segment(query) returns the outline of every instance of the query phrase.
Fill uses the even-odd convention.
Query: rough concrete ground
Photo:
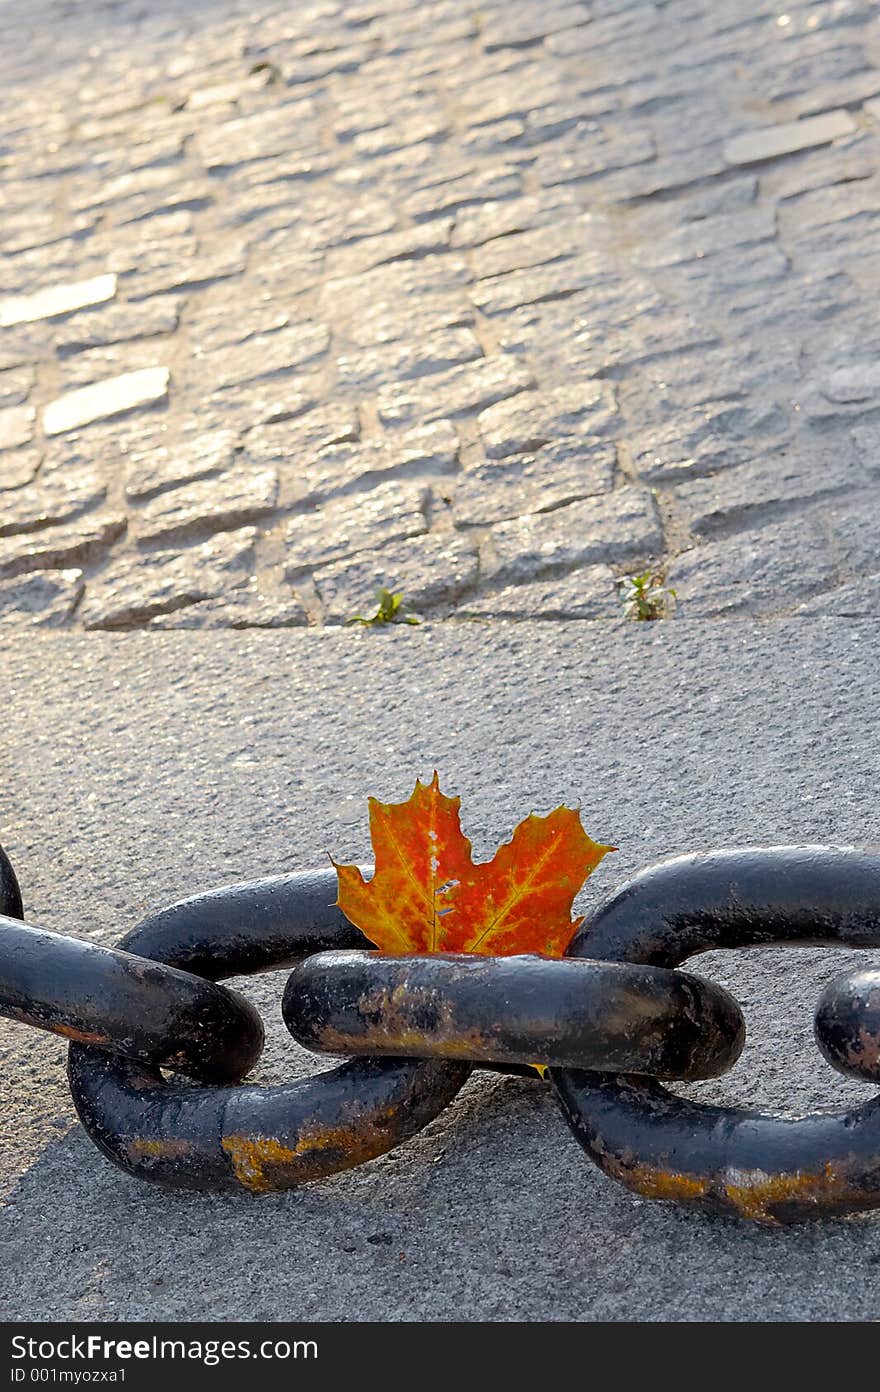
[[[378,583],[398,588],[428,614],[597,619],[617,614],[616,577],[652,565],[678,590],[682,613],[874,612],[880,583],[876,490],[880,380],[875,308],[880,250],[880,22],[869,0],[724,0],[485,0],[320,0],[299,6],[262,1],[9,0],[0,7],[0,624],[98,628],[334,625],[369,605]]]
[[[111,943],[149,907],[227,881],[321,862],[326,849],[354,859],[369,855],[365,793],[400,798],[436,765],[462,798],[465,827],[486,856],[528,810],[580,802],[587,828],[623,848],[603,863],[584,896],[591,903],[645,863],[682,850],[748,842],[874,840],[880,655],[872,622],[818,618],[809,623],[710,621],[612,627],[578,624],[434,625],[385,633],[70,635],[6,643],[0,683],[0,825],[21,877],[32,922]],[[880,1230],[875,1216],[772,1231],[635,1199],[587,1163],[541,1084],[481,1074],[425,1132],[383,1159],[297,1192],[260,1199],[179,1196],[139,1185],[108,1166],[77,1127],[65,1087],[61,1041],[0,1021],[1,1313],[4,1318],[815,1320],[875,1319]],[[745,1007],[750,1043],[732,1074],[694,1090],[706,1098],[796,1112],[865,1094],[830,1071],[810,1040],[813,1008],[821,986],[856,954],[812,948],[708,955],[697,968],[730,986]],[[270,1023],[271,1043],[260,1074],[276,1081],[317,1066],[286,1037],[277,1011],[284,974],[248,984]]]

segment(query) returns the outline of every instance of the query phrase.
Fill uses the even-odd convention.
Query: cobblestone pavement
[[[313,4],[8,0],[0,10],[0,625],[120,628],[332,625],[368,608],[377,585],[401,589],[413,608],[436,618],[617,618],[616,577],[651,566],[679,593],[679,614],[873,614],[880,602],[880,322],[880,17],[868,0],[668,0],[479,0],[317,0]]]

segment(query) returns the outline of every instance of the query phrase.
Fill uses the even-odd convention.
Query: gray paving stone
[[[670,273],[681,277],[683,294],[686,286],[696,298],[709,299],[715,292],[730,295],[735,313],[735,299],[741,295],[747,299],[756,295],[763,286],[768,319],[773,315],[773,296],[776,290],[785,291],[787,278],[791,270],[791,261],[781,246],[769,242],[761,245],[744,245],[706,259],[699,258],[675,267]]]
[[[579,211],[579,206],[573,192],[555,188],[501,201],[490,201],[460,210],[456,217],[450,244],[455,248],[478,246],[513,233],[527,232],[538,227],[550,225]]]
[[[223,348],[240,345],[254,338],[272,334],[291,325],[291,313],[268,296],[237,306],[235,315],[229,314],[229,288],[224,283],[206,290],[191,304],[188,315],[189,347],[195,355],[209,354]],[[139,308],[149,305],[153,301],[143,301]]]
[[[880,74],[874,67],[864,71],[853,73],[843,78],[832,81],[816,81],[788,100],[786,104],[792,115],[799,117],[812,115],[844,106],[852,109],[860,102],[873,97],[880,91]]]
[[[384,154],[425,141],[437,141],[448,133],[450,122],[439,106],[427,111],[417,111],[404,113],[397,111],[393,122],[356,133],[353,138],[353,147],[358,154],[367,157]]]
[[[843,584],[832,590],[814,597],[797,606],[794,612],[796,616],[809,618],[827,616],[848,618],[861,617],[872,618],[876,615],[880,601],[880,573],[863,576],[858,580]]]
[[[178,296],[161,296],[134,304],[119,303],[93,313],[75,315],[58,327],[53,335],[56,351],[60,357],[130,340],[170,334],[177,330],[182,302]]]
[[[529,110],[559,96],[559,83],[553,80],[556,75],[555,65],[549,65],[540,50],[531,54],[496,52],[484,55],[479,64],[453,64],[447,80],[453,86],[463,111],[467,112],[469,123],[483,124],[511,115],[526,115]]]
[[[160,404],[167,399],[170,374],[166,367],[152,367],[116,377],[68,392],[47,405],[43,413],[43,431],[49,436],[71,431],[98,420],[132,411],[144,406]]]
[[[181,262],[176,260],[150,271],[140,272],[133,276],[126,288],[130,300],[138,301],[175,291],[190,291],[241,275],[245,267],[245,257],[240,247],[230,247],[216,254],[190,258]]]
[[[134,450],[129,454],[125,491],[129,499],[143,501],[178,485],[220,471],[227,471],[232,464],[239,441],[233,431],[216,430],[181,441],[177,446],[162,445],[145,450]]]
[[[302,469],[305,463],[315,455],[333,445],[346,444],[359,438],[360,424],[357,411],[350,407],[335,404],[330,406],[318,406],[290,419],[257,427],[248,432],[244,440],[245,455],[251,460],[266,462],[276,461],[294,471]]]
[[[37,572],[12,580],[0,581],[0,631],[6,628],[61,627],[68,621],[83,592],[82,571],[75,569],[70,570]]]
[[[724,157],[730,165],[745,165],[773,159],[815,146],[827,144],[856,130],[856,123],[848,111],[838,109],[798,121],[746,132],[729,140],[724,147]]]
[[[286,525],[285,540],[287,558],[286,574],[289,578],[363,551],[374,551],[388,543],[399,542],[428,532],[426,511],[431,491],[426,487],[411,485],[404,487],[395,481],[374,487],[366,496],[339,499],[291,517]]]
[[[480,526],[539,512],[545,512],[583,498],[610,491],[613,485],[617,451],[607,442],[573,437],[559,439],[530,455],[514,455],[499,462],[492,462],[466,470],[447,485],[444,492],[454,506],[454,516],[459,525]]]
[[[307,230],[302,224],[304,197],[302,188],[297,187],[296,181],[283,180],[255,185],[230,186],[217,215],[224,226],[235,228],[248,247],[260,247],[274,232],[283,231],[295,235],[297,248],[302,252],[308,249]],[[377,231],[390,230],[387,223]],[[389,217],[390,226],[394,225],[394,217]]]
[[[490,406],[478,415],[477,425],[488,458],[496,458],[532,451],[560,438],[576,436],[582,438],[605,434],[618,420],[613,389],[609,383],[587,379],[577,384],[546,391],[523,393]]]
[[[37,323],[6,329],[0,335],[0,371],[34,364],[48,357],[48,329],[44,322]]]
[[[390,437],[326,446],[299,467],[294,478],[287,477],[282,481],[286,491],[285,501],[298,503],[362,491],[384,481],[441,477],[458,469],[459,443],[455,430],[449,422],[441,421],[407,431],[395,432]]]
[[[155,616],[215,597],[246,583],[253,566],[255,531],[251,528],[245,528],[217,537],[182,552],[152,552],[147,556],[124,556],[111,563],[98,577],[89,581],[79,616],[87,629],[120,629],[142,624]]]
[[[319,78],[338,73],[354,72],[371,52],[368,47],[360,45],[352,45],[344,48],[335,49],[322,53],[310,54],[285,65],[284,78],[288,85],[293,86],[302,83],[310,83]]]
[[[272,81],[272,74],[267,68],[250,74],[244,78],[213,84],[193,90],[187,99],[187,110],[199,111],[212,106],[232,104],[249,93],[262,90]]]
[[[48,569],[61,569],[86,563],[99,557],[125,531],[127,522],[124,514],[108,510],[103,512],[89,514],[72,522],[46,528],[41,531],[15,535],[0,539],[0,577],[13,576],[30,571]]]
[[[645,481],[652,484],[674,483],[715,473],[720,469],[741,464],[767,450],[776,452],[784,441],[785,420],[781,412],[771,409],[765,412],[733,401],[719,401],[688,412],[678,410],[672,420],[649,429],[634,432],[627,441],[626,452],[632,466]]]
[[[376,303],[396,300],[403,296],[419,296],[450,291],[471,281],[472,275],[465,256],[460,252],[437,255],[427,255],[416,260],[393,262],[371,268],[354,276],[328,279],[319,293],[319,306],[325,306],[328,319],[332,317],[334,307],[345,312],[346,318],[355,318]]]
[[[426,255],[440,253],[449,245],[452,228],[452,219],[445,219],[422,226],[408,227],[379,236],[362,238],[351,245],[334,248],[327,257],[326,272],[331,278],[342,278],[354,275],[391,262],[421,258]]]
[[[375,592],[380,586],[403,593],[405,602],[410,609],[430,609],[451,604],[475,586],[480,569],[476,548],[469,539],[450,533],[418,537],[389,545],[346,562],[336,563],[315,573],[314,580],[323,608],[325,623],[344,623],[356,613],[369,614],[375,609]]]
[[[851,428],[850,437],[856,456],[868,470],[874,473],[880,468],[880,421],[870,417]]]
[[[91,465],[60,468],[48,472],[45,468],[39,482],[29,487],[20,487],[5,495],[0,513],[0,536],[36,530],[43,527],[64,522],[101,503],[107,494],[107,484],[101,473]]]
[[[197,152],[204,167],[210,170],[217,170],[256,160],[265,160],[277,156],[288,156],[293,149],[302,150],[319,149],[320,141],[315,123],[316,110],[313,103],[307,99],[293,102],[215,125],[199,133],[197,141]]]
[[[403,212],[417,222],[442,217],[469,205],[518,195],[523,192],[522,176],[518,170],[504,165],[494,170],[484,171],[477,176],[467,175],[431,185],[413,193],[403,202]]]
[[[492,592],[479,594],[463,602],[456,611],[457,617],[481,619],[546,620],[580,619],[589,620],[612,620],[621,618],[621,608],[615,574],[609,567],[601,565],[583,567],[553,579],[511,586]]]
[[[26,402],[31,392],[35,382],[35,373],[33,368],[29,366],[24,366],[0,371],[0,409],[19,406]]]
[[[110,179],[85,179],[71,201],[76,209],[90,209],[120,202],[130,202],[145,196],[151,199],[158,193],[162,206],[166,206],[163,196],[170,187],[177,193],[180,175],[176,169],[163,167],[129,169]],[[158,206],[151,201],[149,207]]]
[[[679,618],[736,614],[789,614],[807,597],[835,584],[836,568],[819,531],[801,515],[775,521],[741,536],[705,543],[674,558],[667,570],[667,584],[676,589]]]
[[[397,342],[342,355],[336,361],[338,389],[345,391],[372,392],[385,385],[415,377],[425,377],[477,359],[484,355],[478,339],[471,329],[460,328],[433,335],[415,343]]]
[[[759,182],[757,174],[732,175],[691,192],[683,192],[669,203],[664,211],[675,226],[727,214],[740,212],[752,206],[758,198]],[[650,237],[656,233],[660,210],[648,203],[633,211],[632,226],[641,226]]]
[[[550,512],[526,516],[494,527],[481,554],[481,573],[494,583],[517,583],[595,563],[644,562],[658,555],[662,546],[662,535],[652,497],[647,491],[627,486],[612,493],[575,502]]]
[[[189,380],[204,382],[213,391],[245,384],[265,378],[289,373],[306,365],[325,354],[330,344],[330,334],[323,325],[304,323],[282,328],[275,332],[251,337],[239,345],[230,345],[201,356],[189,364]]]
[[[237,465],[210,478],[197,479],[151,497],[138,511],[134,520],[138,541],[143,542],[178,539],[197,533],[235,528],[268,515],[274,510],[278,492],[278,474],[275,468]]]
[[[298,596],[289,592],[263,591],[254,582],[254,576],[240,588],[231,590],[216,599],[199,602],[152,617],[147,625],[151,630],[190,629],[269,629],[306,627],[310,622],[309,613]]]
[[[158,344],[154,341],[136,339],[115,344],[92,348],[63,358],[59,361],[56,377],[56,390],[66,393],[73,389],[90,386],[125,375],[152,369],[158,356],[168,352],[168,342]]]
[[[100,278],[106,267],[102,258],[90,250],[85,250],[77,238],[63,237],[48,244],[5,257],[0,267],[0,290],[9,298],[8,313],[17,319],[21,311],[28,315],[21,323],[38,322],[28,310],[33,297],[37,295],[50,283],[73,281],[77,274],[90,282]]]
[[[538,157],[535,166],[537,181],[544,188],[592,179],[600,175],[653,161],[658,151],[651,131],[635,129],[620,129],[611,134],[606,134],[599,125],[590,128],[577,128],[573,138],[567,138],[565,144],[558,142],[552,151]]]
[[[462,291],[439,290],[421,294],[402,285],[400,297],[380,297],[349,320],[344,309],[338,310],[336,319],[344,328],[346,338],[359,347],[368,348],[394,342],[418,342],[422,336],[431,337],[456,328],[473,326],[474,310]],[[343,290],[336,303],[342,307],[345,295]]]
[[[679,359],[697,349],[704,350],[719,344],[721,337],[704,319],[680,315],[664,315],[658,313],[645,317],[640,333],[634,336],[631,324],[610,328],[598,345],[603,371],[629,370],[657,359]]]
[[[141,170],[182,163],[186,145],[186,136],[181,130],[167,132],[163,131],[150,138],[142,140],[131,146],[117,146],[93,151],[91,158],[85,168],[87,175],[96,172],[106,181]]]
[[[120,278],[123,292],[134,301],[146,294],[156,294],[177,284],[190,282],[192,266],[199,267],[198,242],[193,235],[172,237],[163,236],[136,241],[114,238],[106,254],[106,262]],[[135,225],[138,230],[152,223],[139,223]],[[165,218],[150,220],[163,223]],[[194,278],[199,280],[198,269]]]
[[[324,150],[298,150],[294,149],[269,160],[246,164],[230,171],[224,176],[229,186],[233,188],[254,190],[254,201],[268,195],[266,186],[279,185],[291,187],[302,180],[311,181],[336,170],[336,161]]]
[[[389,426],[409,426],[477,412],[483,408],[534,386],[534,380],[529,370],[513,357],[498,356],[488,358],[400,386],[396,385],[383,387],[377,394],[377,404],[380,421]]]
[[[855,493],[850,497],[829,499],[814,510],[813,523],[828,540],[830,551],[841,579],[847,579],[875,573],[877,569],[877,558],[880,553],[880,516],[876,507],[876,483],[863,493]]]
[[[166,263],[172,261],[175,257],[193,255],[198,249],[199,244],[195,234],[197,220],[192,210],[187,207],[156,211],[152,216],[123,222],[108,231],[95,233],[96,242],[107,251],[109,257],[120,257],[120,265],[127,271],[139,269],[139,258],[145,258],[151,253],[163,252]],[[163,264],[154,255],[152,264]]]
[[[590,376],[605,369],[604,347],[607,335],[628,324],[639,323],[641,333],[665,305],[664,297],[651,289],[641,277],[620,278],[610,275],[559,301],[524,305],[491,324],[501,349],[530,357],[537,354],[551,385],[567,380],[571,373]],[[642,341],[633,335],[634,344]]]
[[[757,243],[771,241],[776,235],[775,211],[771,208],[757,208],[736,214],[713,217],[690,224],[653,244],[644,246],[638,257],[638,264],[648,267],[663,267],[702,259],[735,247],[750,247]]]
[[[565,56],[593,53],[618,41],[637,35],[638,44],[653,47],[657,41],[656,29],[661,13],[656,4],[643,3],[614,11],[610,11],[585,26],[562,31],[548,36],[547,47],[551,52]],[[653,31],[650,38],[644,37],[646,31]]]
[[[478,281],[589,252],[599,245],[606,248],[612,236],[611,226],[607,219],[594,214],[583,214],[573,219],[559,217],[552,226],[496,237],[471,251],[470,261]]]
[[[876,177],[819,187],[806,193],[790,206],[780,209],[780,230],[784,240],[805,245],[810,234],[822,233],[833,227],[837,237],[847,230],[842,224],[855,223],[857,227],[869,221],[880,212],[880,180]]]
[[[693,532],[703,535],[746,525],[753,517],[768,516],[774,508],[863,486],[870,481],[863,468],[834,448],[801,450],[795,445],[790,451],[775,452],[758,460],[728,468],[722,474],[689,482],[674,489],[672,496]]]
[[[601,282],[613,274],[608,255],[596,252],[506,274],[478,282],[472,293],[474,302],[483,314],[490,316],[502,314],[522,306],[565,298]]]
[[[9,212],[2,220],[2,228],[4,247],[9,254],[31,249],[51,243],[57,236],[54,211],[50,208],[30,207],[16,214]]]
[[[29,443],[34,434],[35,409],[29,406],[17,406],[0,410],[0,451],[12,450]]]
[[[864,394],[843,402],[831,399],[816,381],[806,381],[797,394],[796,408],[810,425],[822,428],[870,413],[876,408],[874,399]],[[845,391],[850,390],[842,386],[841,390]]]
[[[846,404],[869,402],[880,397],[880,356],[868,358],[856,358],[851,362],[832,371],[821,385],[822,394],[831,402]]]
[[[820,86],[833,93],[847,92],[853,80],[861,75],[865,67],[864,49],[859,44],[837,43],[829,42],[828,36],[818,32],[799,42],[800,58],[791,46],[787,55],[788,61],[773,70],[766,85],[767,95],[773,101],[789,101],[805,93],[811,93]],[[840,99],[832,97],[832,106]],[[808,107],[815,109],[813,102],[809,102]],[[858,91],[853,98],[858,100]]]
[[[581,25],[588,21],[589,15],[583,4],[552,4],[538,7],[520,1],[486,17],[481,26],[481,37],[484,48],[488,51],[495,49],[530,45],[550,34]]]
[[[860,132],[853,136],[836,141],[832,146],[806,153],[796,158],[790,158],[776,166],[760,170],[761,192],[781,202],[830,185],[868,178],[876,174],[878,163],[877,139]]]
[[[36,449],[19,448],[0,453],[0,491],[8,489],[18,489],[31,482],[36,475],[42,461],[42,454]]]
[[[200,427],[206,430],[233,428],[240,434],[257,428],[298,418],[315,409],[329,411],[321,403],[325,395],[324,389],[325,377],[319,373],[304,372],[289,376],[283,374],[238,385],[220,388],[206,395],[197,381],[185,384],[176,397],[188,420],[197,417]]]
[[[69,314],[79,309],[113,299],[116,293],[117,284],[116,275],[106,274],[71,284],[48,287],[28,296],[12,297],[0,301],[0,329]]]

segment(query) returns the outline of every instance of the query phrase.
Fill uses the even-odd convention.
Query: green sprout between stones
[[[620,596],[625,618],[635,621],[651,621],[668,617],[674,608],[676,600],[676,591],[665,586],[661,575],[648,571],[638,575],[626,576],[619,580]]]
[[[381,586],[376,592],[377,610],[369,616],[355,615],[345,621],[349,624],[359,624],[372,627],[393,623],[418,624],[422,622],[420,616],[408,610],[403,600],[402,592],[395,593]]]

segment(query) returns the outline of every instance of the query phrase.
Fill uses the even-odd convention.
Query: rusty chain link
[[[563,959],[461,955],[379,956],[335,906],[336,872],[320,870],[263,879],[184,899],[147,918],[111,949],[27,926],[15,871],[0,847],[0,1014],[71,1039],[67,1077],[81,1123],[100,1151],[129,1174],[175,1188],[260,1192],[288,1188],[376,1158],[414,1134],[446,1108],[475,1066],[529,1072],[546,1066],[574,1136],[601,1169],[638,1193],[768,1223],[880,1207],[880,1097],[853,1108],[792,1119],[690,1102],[659,1083],[715,1077],[730,1068],[741,1053],[745,1029],[739,1006],[724,989],[678,968],[695,953],[763,944],[880,947],[880,855],[856,849],[807,846],[722,851],[670,860],[636,875],[584,922]],[[849,971],[825,987],[815,1017],[816,1043],[835,1069],[864,1081],[880,1082],[880,970]],[[350,1060],[316,1076],[272,1087],[242,1083],[263,1049],[263,1026],[254,1008],[220,979],[291,967],[281,1010],[290,1033],[306,1048]]]

